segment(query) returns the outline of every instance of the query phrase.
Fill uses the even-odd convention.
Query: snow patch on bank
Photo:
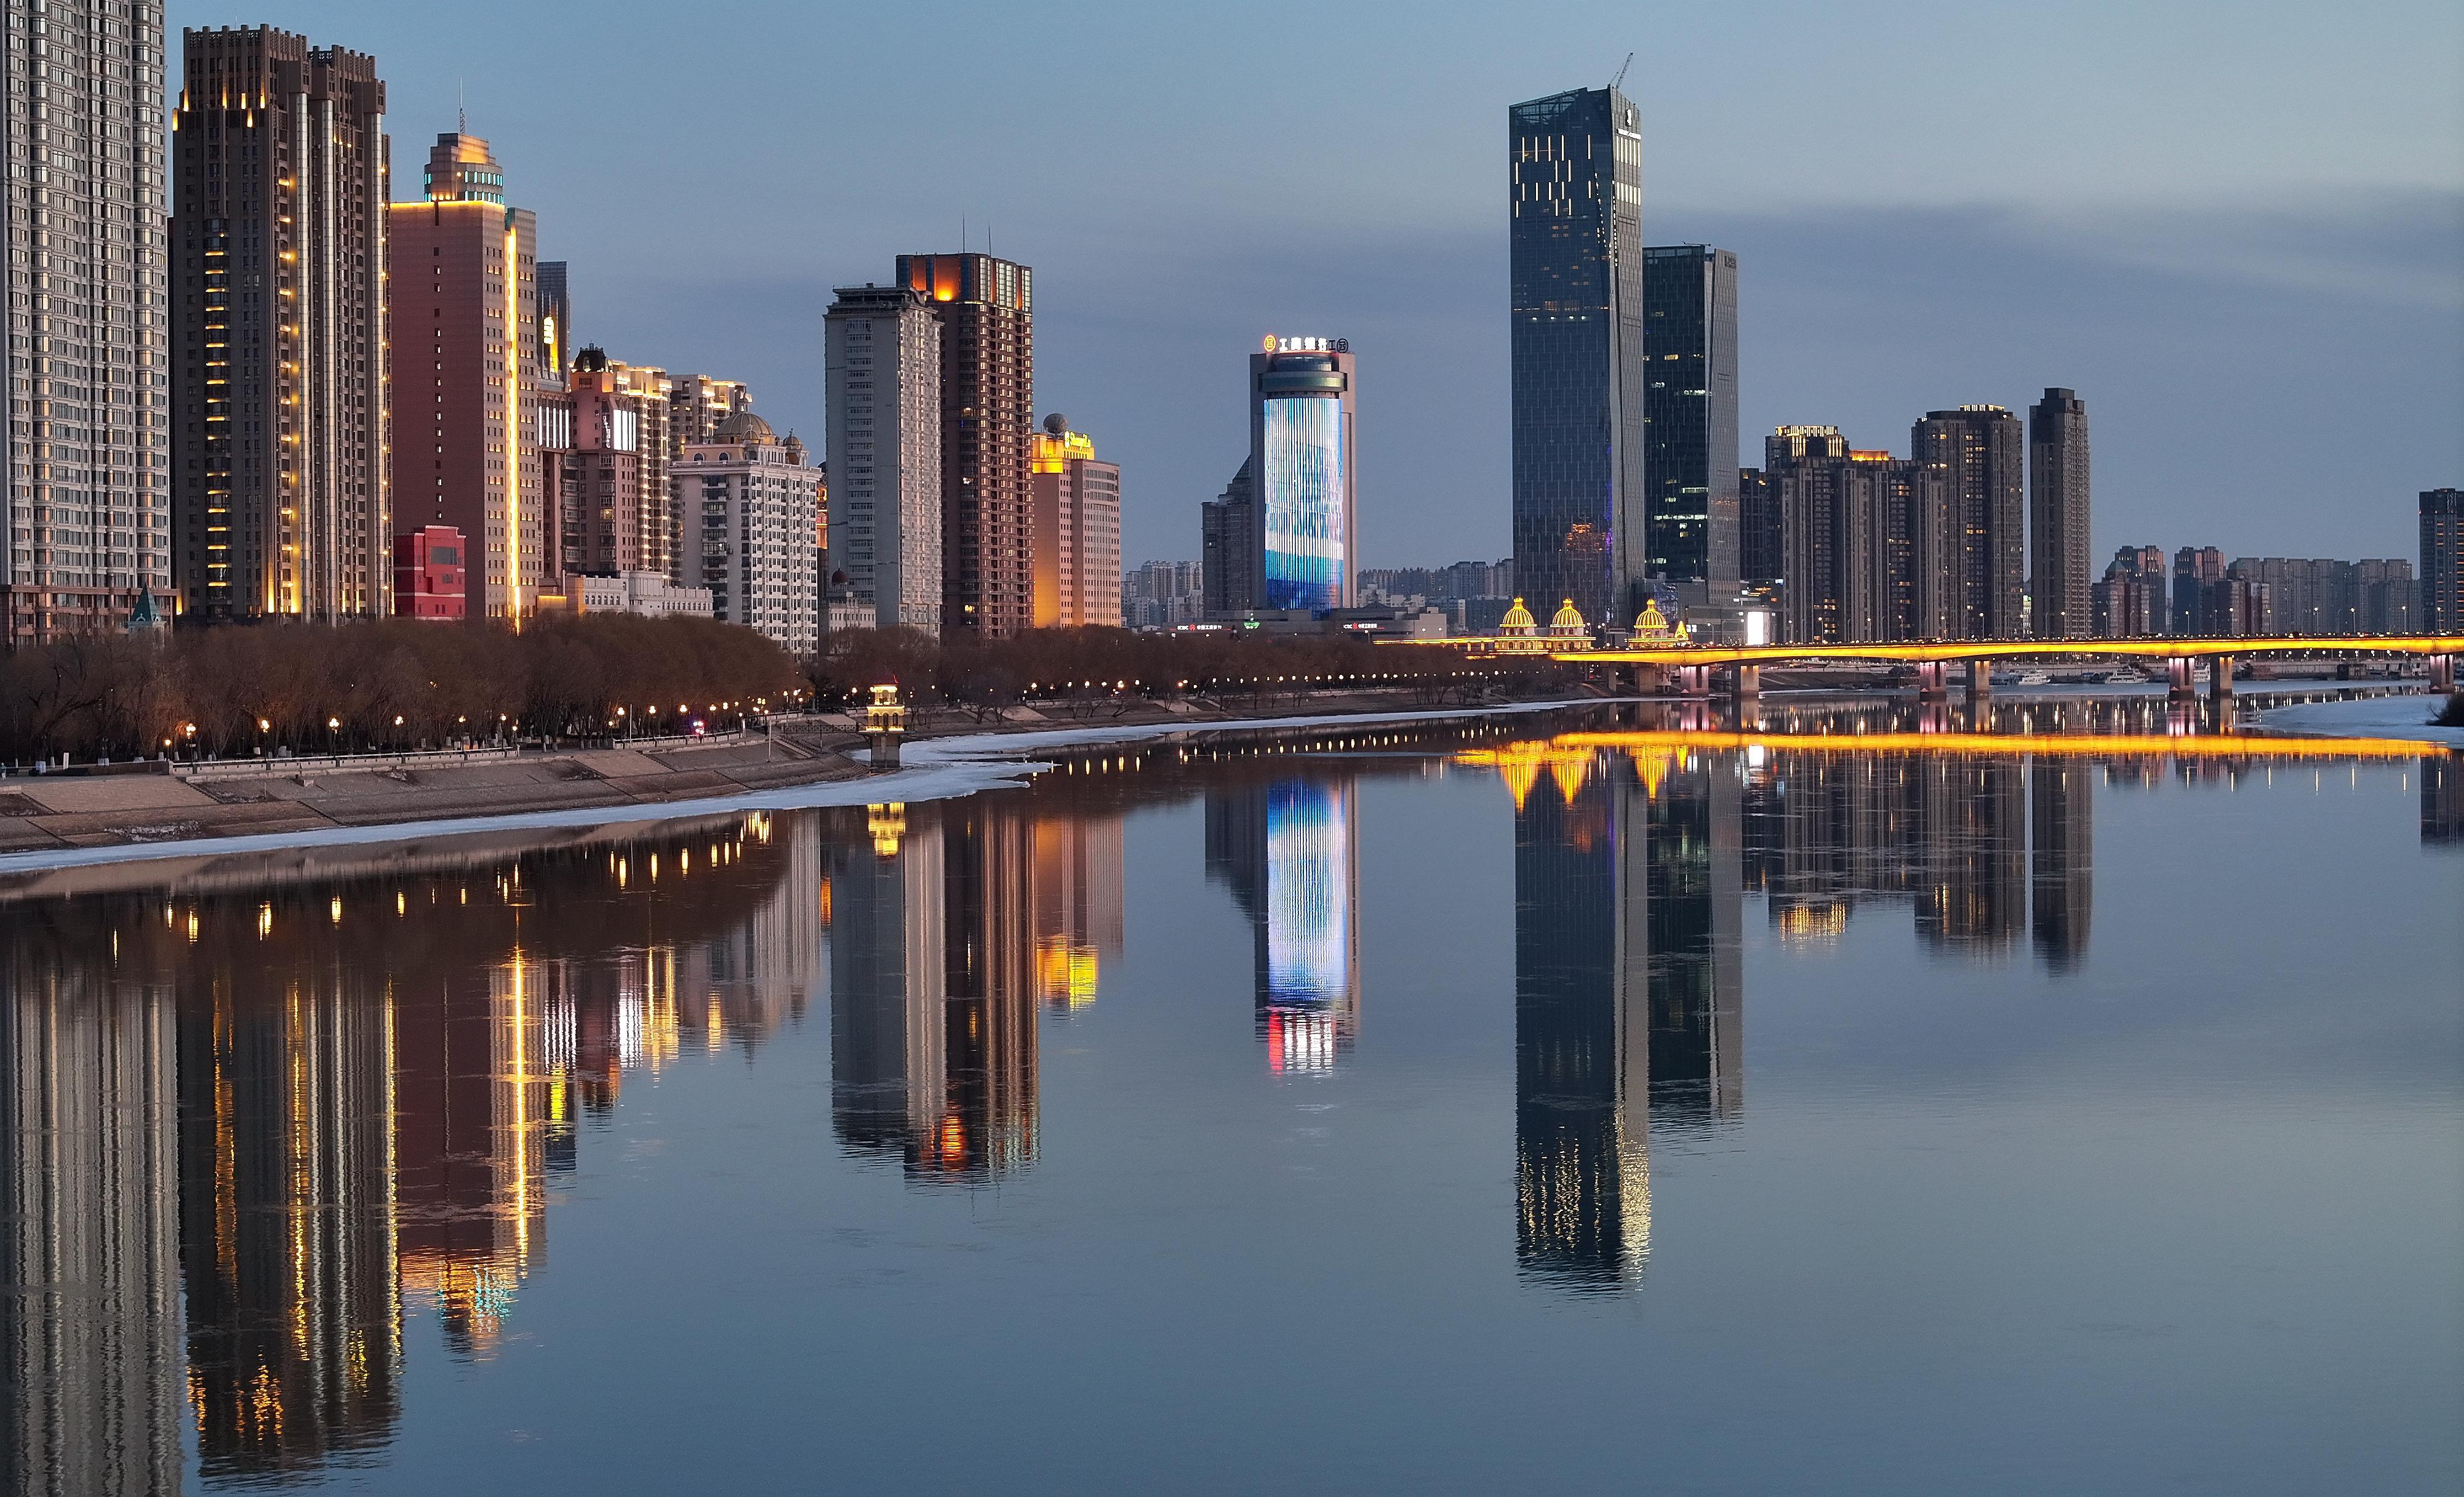
[[[2464,750],[2464,729],[2432,727],[2429,720],[2442,710],[2444,699],[2434,695],[2411,694],[2366,697],[2343,701],[2298,704],[2258,713],[2257,721],[2271,731],[2312,736],[2395,738],[2442,743]]]

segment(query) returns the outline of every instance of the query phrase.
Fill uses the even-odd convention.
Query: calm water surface
[[[1826,742],[1734,737],[1649,716],[1532,740],[1532,726],[1105,751],[1021,789],[953,801],[349,850],[312,870],[245,859],[95,870],[74,897],[29,879],[0,908],[7,1212],[0,1246],[0,1461],[23,1492],[1023,1490],[2455,1492],[2464,1470],[2464,768],[2441,750],[2160,754],[2126,722],[2072,704],[2059,723],[2000,714],[2004,740],[1851,737],[1919,726],[1897,709],[1784,715]]]

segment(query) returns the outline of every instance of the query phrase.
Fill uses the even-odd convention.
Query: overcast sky
[[[1857,445],[1906,451],[1908,424],[1925,409],[1976,401],[2025,407],[2048,385],[2076,387],[2091,412],[2097,546],[2217,544],[2230,555],[2413,556],[2417,491],[2464,483],[2464,9],[2448,0],[2125,4],[1571,4],[912,6],[623,0],[260,0],[244,10],[171,0],[172,28],[274,24],[375,55],[388,85],[397,197],[415,196],[428,143],[453,125],[457,89],[505,165],[510,200],[538,211],[541,257],[572,262],[577,335],[624,360],[750,381],[762,412],[821,445],[824,314],[833,286],[889,279],[896,253],[990,246],[1035,268],[1038,408],[1063,411],[1123,469],[1125,560],[1195,558],[1199,517],[1245,452],[1244,358],[1265,331],[1348,336],[1358,358],[1361,561],[1372,567],[1504,556],[1508,531],[1506,106],[1611,77],[1633,51],[1626,87],[1645,112],[1645,239],[1720,244],[1740,254],[1744,461],[1775,423],[1837,423]]]

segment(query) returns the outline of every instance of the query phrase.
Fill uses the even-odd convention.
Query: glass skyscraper
[[[1740,579],[1737,346],[1737,261],[1733,253],[1699,244],[1643,250],[1646,374],[1644,383],[1646,502],[1645,564],[1648,576],[1676,584],[1681,601],[1692,607],[1728,600]]]
[[[1512,534],[1518,588],[1541,606],[1569,598],[1593,625],[1625,622],[1639,606],[1639,587],[1649,572],[1645,528],[1644,439],[1644,306],[1641,229],[1641,142],[1637,109],[1620,92],[1612,88],[1571,91],[1511,106],[1509,113],[1511,185]]]

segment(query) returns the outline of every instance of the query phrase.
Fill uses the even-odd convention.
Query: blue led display
[[[1263,407],[1265,468],[1265,607],[1271,609],[1323,609],[1341,606],[1348,561],[1344,517],[1347,457],[1343,444],[1343,404],[1340,398],[1302,397],[1266,400]]]

